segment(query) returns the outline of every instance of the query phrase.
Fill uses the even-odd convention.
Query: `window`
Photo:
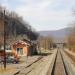
[[[5,48],[7,50],[11,50],[11,46],[10,45],[6,45]],[[3,50],[4,50],[4,45],[0,45],[0,49]]]
[[[17,52],[19,55],[23,55],[23,48],[17,48]]]
[[[10,45],[6,45],[6,50],[11,50],[11,46]]]

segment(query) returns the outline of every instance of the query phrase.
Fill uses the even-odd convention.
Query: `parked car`
[[[2,58],[0,56],[0,64],[2,62]]]
[[[6,63],[15,63],[13,64],[19,63],[19,60],[13,57],[6,57]],[[1,62],[4,62],[4,59],[2,59]]]
[[[0,64],[2,62],[4,58],[2,57],[0,57]]]

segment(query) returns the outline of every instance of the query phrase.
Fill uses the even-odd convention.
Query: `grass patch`
[[[75,45],[69,45],[70,48],[75,48]]]
[[[0,68],[0,74],[5,73],[12,73],[17,69],[12,68],[8,68],[4,69],[5,68]]]

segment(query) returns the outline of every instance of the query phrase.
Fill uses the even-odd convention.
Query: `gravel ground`
[[[63,63],[60,53],[59,49],[57,55],[57,56],[54,69],[53,75],[66,75]]]

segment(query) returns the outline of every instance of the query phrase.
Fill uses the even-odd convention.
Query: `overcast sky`
[[[10,10],[17,12],[21,17],[22,15],[25,21],[26,19],[27,23],[28,21],[30,25],[37,30],[55,30],[60,29],[66,27],[67,27],[67,25],[73,21],[74,21],[74,16],[72,16],[72,12],[73,12],[75,8],[74,9],[75,5],[75,0],[0,0],[0,4],[3,6],[5,6]]]

